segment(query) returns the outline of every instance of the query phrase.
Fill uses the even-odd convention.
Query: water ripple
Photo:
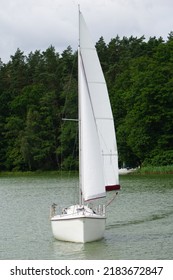
[[[140,219],[133,220],[127,221],[126,222],[120,221],[114,224],[107,225],[106,228],[108,230],[114,228],[125,227],[131,225],[136,225],[144,223],[158,220],[167,218],[168,217],[172,215],[173,215],[173,208],[172,210],[162,213],[158,214],[154,214],[150,215],[147,217]]]

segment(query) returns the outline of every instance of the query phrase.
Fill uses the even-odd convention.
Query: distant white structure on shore
[[[123,175],[131,173],[136,171],[138,169],[136,168],[130,168],[132,169],[128,168],[120,168],[119,171],[119,175]]]

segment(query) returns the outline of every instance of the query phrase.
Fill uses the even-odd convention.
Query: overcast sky
[[[77,49],[78,39],[78,3],[92,35],[94,42],[97,42],[102,35],[107,43],[118,34],[120,37],[133,35],[139,37],[143,35],[148,39],[151,36],[162,37],[165,41],[168,35],[173,29],[173,0],[0,0],[0,57],[5,64],[19,47],[26,55],[32,51],[39,50],[43,51],[51,45],[55,47],[57,52],[62,53],[70,44],[75,51]]]

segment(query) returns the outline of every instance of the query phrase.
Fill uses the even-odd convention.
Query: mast
[[[78,5],[78,27],[79,25],[78,34],[78,128],[79,136],[78,134],[79,140],[79,203],[80,205],[83,204],[82,191],[82,180],[81,163],[81,120],[80,103],[80,88],[79,73],[79,69],[80,51],[80,5]]]

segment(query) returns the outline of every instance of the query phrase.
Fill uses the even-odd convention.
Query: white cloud
[[[173,22],[172,18],[173,0],[0,0],[0,53],[0,57],[4,62],[8,61],[11,55],[13,55],[18,47],[26,53],[37,49],[44,50],[52,44],[61,53],[69,44],[76,50],[78,41],[78,3],[79,3],[93,38],[96,42],[102,35],[107,43],[114,37],[118,34],[120,37],[133,35],[139,37],[143,35],[147,38],[150,36],[162,37],[166,39],[168,34],[172,29]]]

